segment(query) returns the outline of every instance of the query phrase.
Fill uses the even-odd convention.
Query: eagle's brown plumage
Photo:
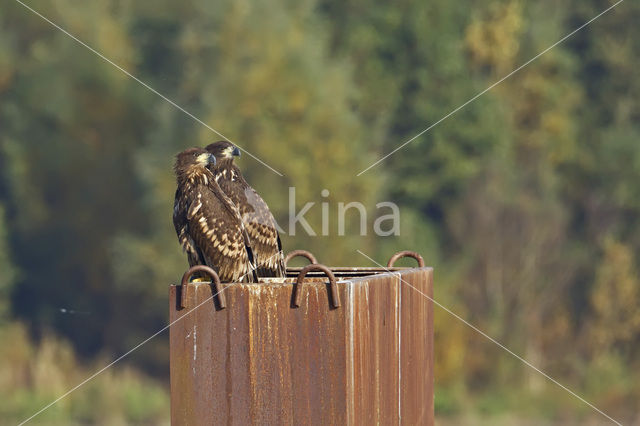
[[[208,166],[215,162],[215,158],[204,149],[190,148],[177,155],[174,169],[177,180],[177,188],[175,196],[173,220],[179,241],[187,255],[190,266],[202,264],[212,267],[216,271],[223,282],[255,282],[256,278],[250,241],[237,208],[216,182],[214,177]]]
[[[206,150],[216,157],[216,164],[211,166],[215,179],[225,193],[239,209],[245,227],[249,236],[255,259],[258,277],[281,277],[285,276],[284,258],[280,238],[276,226],[276,222],[266,203],[254,189],[246,182],[239,169],[233,162],[233,157],[241,155],[239,149],[227,141],[218,141],[207,146]]]

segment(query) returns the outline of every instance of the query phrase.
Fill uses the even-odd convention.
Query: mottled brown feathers
[[[258,276],[267,277],[283,277],[285,272],[283,253],[275,219],[269,209],[266,203],[254,189],[246,182],[239,169],[233,162],[233,157],[241,155],[239,149],[227,141],[221,141],[206,146],[207,151],[216,156],[216,164],[209,166],[213,173],[215,179],[223,191],[237,207],[250,240],[257,267]]]
[[[201,264],[207,265],[216,270],[222,282],[252,282],[256,281],[254,261],[248,234],[244,227],[240,213],[230,198],[226,196],[207,167],[215,161],[213,156],[203,149],[191,148],[177,155],[174,169],[177,180],[177,187],[174,204],[173,221],[179,241],[187,255],[190,266]]]

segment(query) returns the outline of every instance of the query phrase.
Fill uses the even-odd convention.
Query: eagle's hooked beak
[[[241,154],[241,152],[238,147],[234,146],[234,148],[232,152],[233,157],[234,156],[238,156],[238,158]]]
[[[214,165],[216,164],[216,159],[214,155],[213,154],[209,154],[209,158],[208,159],[209,165],[215,166]]]

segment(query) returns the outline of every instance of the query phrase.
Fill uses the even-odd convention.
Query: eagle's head
[[[216,157],[203,148],[190,148],[176,155],[176,160],[174,168],[175,173],[178,179],[185,179],[194,180],[201,176],[208,174],[208,167],[216,164]]]
[[[234,145],[227,141],[220,141],[209,144],[205,149],[209,152],[214,155],[218,161],[225,159],[233,160],[233,157],[240,156],[240,150]]]

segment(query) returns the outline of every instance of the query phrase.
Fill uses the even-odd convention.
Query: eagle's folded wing
[[[189,229],[189,234],[201,251],[204,257],[205,263],[217,271],[222,281],[229,282],[248,281],[252,268],[241,221],[224,205],[222,200],[206,187],[199,187],[186,215]]]
[[[284,260],[279,236],[275,220],[266,203],[252,187],[248,186],[245,190],[246,203],[240,203],[239,208],[241,209],[242,219],[250,239],[252,248],[256,259],[256,264],[259,276],[284,276]]]
[[[185,253],[187,254],[189,265],[193,266],[205,263],[201,253],[198,249],[195,243],[189,234],[189,224],[187,218],[187,210],[189,206],[189,199],[188,194],[183,193],[179,187],[176,191],[174,202],[173,221],[179,242]]]

